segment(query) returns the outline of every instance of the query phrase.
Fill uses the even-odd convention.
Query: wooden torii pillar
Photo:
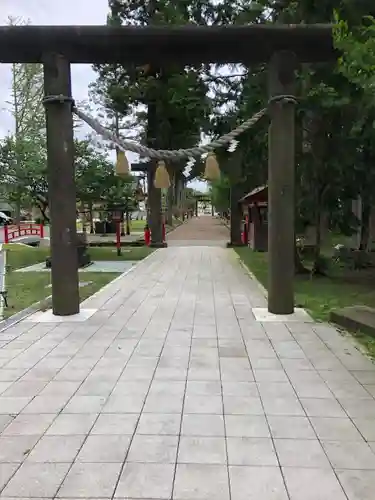
[[[295,180],[295,104],[291,101],[276,101],[270,104],[270,112],[268,174],[268,311],[274,314],[290,314],[294,312],[294,288],[295,208],[294,190]],[[290,52],[282,51],[274,54],[269,65],[269,92],[270,98],[285,95],[294,96],[295,84],[296,56]]]
[[[50,229],[52,301],[52,313],[59,316],[67,316],[79,313],[80,307],[78,268],[77,237],[76,226],[76,193],[74,155],[72,102],[70,62],[62,56],[55,54],[46,54],[44,58],[44,82],[48,156],[47,160],[48,196],[51,224]]]

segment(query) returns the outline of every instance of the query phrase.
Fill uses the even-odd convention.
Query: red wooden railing
[[[44,224],[28,223],[21,223],[18,225],[4,225],[4,243],[8,243],[15,239],[20,237],[25,236],[33,235],[40,236],[40,238],[44,238]]]

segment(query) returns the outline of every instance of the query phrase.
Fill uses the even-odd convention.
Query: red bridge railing
[[[41,237],[39,238],[44,238],[44,224],[28,223],[21,223],[18,225],[4,225],[4,243],[8,243],[15,239],[25,236],[34,235]]]

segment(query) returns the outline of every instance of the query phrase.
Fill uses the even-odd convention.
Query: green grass
[[[6,288],[8,292],[8,301],[9,307],[4,310],[6,318],[30,306],[36,302],[41,301],[51,295],[51,287],[46,288],[50,283],[50,273],[46,272],[29,272],[23,273],[11,272],[7,275],[6,284]],[[99,290],[108,283],[117,277],[120,273],[94,273],[86,272],[80,275],[80,280],[93,283],[80,289],[80,301],[84,300]]]
[[[361,304],[375,307],[375,288],[369,283],[359,283],[347,281],[338,270],[327,277],[317,277],[311,278],[310,275],[295,276],[296,305],[306,308],[315,319],[322,321],[328,321],[330,310],[355,304],[357,305]],[[241,259],[261,283],[267,288],[267,278],[268,274],[267,265],[267,253],[255,252],[247,248],[237,248],[236,251]]]
[[[23,273],[13,272],[17,269],[45,261],[50,252],[48,248],[29,247],[29,246],[17,244],[10,244],[5,246],[7,250],[7,264],[6,287],[8,294],[8,300],[9,306],[4,312],[6,318],[51,295],[51,288],[46,288],[50,283],[51,278],[49,272],[27,272]],[[118,257],[115,248],[109,247],[90,247],[89,252],[92,259],[97,261],[110,260],[140,261],[154,251],[147,247],[122,248],[122,255]],[[80,289],[80,293],[81,301],[90,296],[119,275],[119,273],[99,273],[85,272],[80,275],[80,280],[87,282],[92,281],[92,283]]]
[[[5,246],[7,250],[7,265],[9,266],[8,270],[21,268],[45,261],[46,257],[50,254],[49,248],[41,247],[33,247],[17,244],[9,244]],[[145,246],[138,247],[122,247],[122,256],[117,256],[117,251],[115,247],[89,247],[88,251],[93,261],[110,261],[114,260],[131,261],[138,261],[143,259],[153,252],[153,249]]]
[[[131,232],[142,232],[144,229],[146,222],[146,220],[132,220],[130,225],[131,227]]]
[[[371,276],[365,275],[366,271],[358,271],[347,276],[343,270],[337,266],[331,266],[328,277],[316,277],[312,278],[308,275],[296,275],[295,280],[295,301],[297,306],[305,308],[316,321],[328,321],[331,310],[353,305],[364,305],[375,308],[375,292],[374,281]],[[267,254],[253,251],[247,248],[236,248],[236,252],[244,263],[266,289],[267,287]],[[375,339],[358,332],[353,335],[368,349],[370,355],[375,356]]]
[[[49,254],[49,248],[44,248],[30,247],[25,245],[17,244],[8,244],[4,246],[7,251],[7,260],[8,272],[22,267],[26,267],[37,263],[44,262]]]

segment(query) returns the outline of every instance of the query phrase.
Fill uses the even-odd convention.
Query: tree
[[[349,218],[347,208],[350,202],[360,194],[364,196],[367,187],[367,200],[373,191],[373,168],[369,164],[373,155],[371,145],[374,141],[373,121],[368,104],[363,98],[363,91],[349,74],[333,64],[305,65],[296,72],[299,85],[298,94],[304,96],[297,108],[297,161],[296,190],[297,194],[296,231],[302,229],[308,224],[316,227],[316,248],[314,269],[318,270],[320,260],[320,221],[326,212],[330,215],[331,227],[339,227],[349,233],[353,230],[353,217]],[[363,25],[367,26],[368,34],[373,33],[368,21],[363,22],[362,16],[374,10],[373,2],[366,0],[355,1],[331,0],[320,1],[302,0],[298,2],[286,0],[277,2],[262,0],[258,2],[264,9],[257,22],[314,23],[325,23],[334,21],[334,10],[352,28],[351,33],[359,33],[363,42]],[[218,113],[216,125],[224,125],[225,131],[232,126],[231,122],[249,117],[267,102],[265,73],[263,65],[246,69],[236,85],[230,85],[233,98],[230,113]],[[243,150],[244,182],[252,184],[251,188],[261,184],[260,180],[266,178],[265,166],[267,161],[266,131],[261,123],[247,134],[248,140],[243,139],[239,147]],[[370,42],[356,50],[351,38],[345,47],[343,60],[349,61],[347,54],[352,51],[350,68],[363,59],[368,63],[367,69],[370,74],[372,64]],[[367,89],[373,89],[371,80],[367,80]]]
[[[215,182],[211,183],[209,191],[211,198],[211,202],[217,211],[223,213],[229,213],[230,205],[230,183],[228,178],[222,175],[221,178]]]
[[[43,64],[23,64],[13,63],[11,68],[12,78],[11,90],[10,111],[14,120],[14,133],[11,139],[13,143],[12,174],[8,179],[7,184],[10,190],[10,198],[16,207],[16,219],[19,219],[23,202],[27,196],[25,190],[29,187],[23,181],[33,178],[38,167],[44,168],[44,161],[36,161],[35,154],[38,150],[43,158],[46,154],[45,116],[42,102],[43,96]],[[22,20],[9,17],[9,24],[25,24]],[[38,171],[38,180],[43,172]],[[28,175],[29,168],[34,175]]]
[[[152,67],[148,65],[141,68],[117,65],[102,65],[96,68],[99,75],[97,85],[109,108],[116,110],[126,117],[134,115],[141,131],[139,136],[142,141],[153,147],[166,149],[171,148],[176,149],[194,146],[200,141],[201,131],[208,130],[211,100],[208,96],[208,85],[203,77],[207,72],[207,68],[201,65],[194,67],[182,67],[177,64],[172,67]],[[194,0],[190,2],[173,2],[169,0],[147,0],[142,2],[138,0],[129,0],[125,1],[109,0],[110,14],[107,22],[112,25],[129,24],[143,26],[149,24],[185,24],[190,22],[202,24],[213,20],[218,9],[213,0]],[[184,182],[181,174],[185,162],[176,161],[167,163],[172,183],[168,196],[168,219],[172,214],[172,207],[180,198],[179,192]],[[154,199],[152,178],[149,177],[149,203]]]
[[[138,184],[136,180],[133,176],[129,175],[125,177],[119,177],[115,175],[113,171],[107,178],[106,181],[105,191],[102,199],[105,204],[107,211],[110,211],[119,206],[125,213],[126,229],[126,234],[130,236],[130,215],[138,208],[137,191]]]
[[[75,172],[77,200],[81,205],[84,213],[88,212],[88,218],[90,222],[90,232],[94,232],[93,217],[93,210],[94,204],[99,202],[105,196],[105,192],[108,185],[108,178],[112,176],[114,167],[105,154],[94,147],[88,139],[83,140],[75,140]]]
[[[94,231],[93,224],[93,208],[95,203],[101,203],[107,210],[116,205],[120,205],[125,208],[127,223],[127,231],[130,235],[129,220],[129,216],[137,207],[136,192],[136,182],[134,176],[119,177],[115,175],[113,163],[108,158],[105,153],[99,150],[92,145],[90,140],[86,139],[81,141],[75,140],[75,164],[77,197],[77,201],[81,203],[84,210],[88,209],[90,223],[92,232]]]
[[[374,124],[375,120],[375,96],[374,92],[375,76],[375,44],[374,40],[375,30],[375,17],[370,13],[362,19],[362,23],[353,25],[336,11],[335,17],[337,22],[334,32],[336,45],[342,52],[342,56],[339,60],[339,71],[349,80],[356,90],[357,97],[356,102],[356,107],[358,118],[353,124],[350,137],[356,152],[356,162],[353,174],[353,181],[358,187],[358,193],[361,197],[362,207],[360,249],[365,250],[369,247],[370,223],[371,209],[375,201],[374,191],[375,187],[375,150],[374,146],[375,134]]]
[[[47,220],[46,210],[48,206],[48,188],[46,176],[46,149],[39,149],[39,145],[30,139],[25,138],[16,140],[14,136],[8,136],[0,144],[0,184],[5,197],[10,203],[14,203],[20,208],[35,205],[39,207],[42,213],[43,217]]]

